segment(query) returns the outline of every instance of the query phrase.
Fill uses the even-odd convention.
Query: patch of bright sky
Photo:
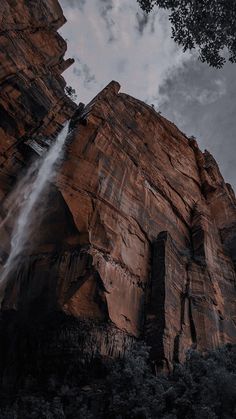
[[[75,58],[75,64],[63,74],[69,85],[76,89],[78,96],[78,100],[86,103],[113,79],[121,83],[121,90],[138,98],[152,103],[160,85],[170,69],[181,66],[189,58],[189,54],[184,54],[171,38],[171,30],[167,15],[161,11],[152,13],[146,21],[136,1],[132,0],[128,6],[126,0],[88,0],[81,7],[79,0],[68,1],[64,0],[61,3],[68,22],[61,29],[62,36],[68,40],[68,47],[67,56]]]

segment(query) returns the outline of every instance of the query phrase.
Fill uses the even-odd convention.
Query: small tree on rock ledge
[[[75,89],[74,89],[70,86],[66,86],[65,89],[66,94],[74,101],[77,99],[77,95]]]

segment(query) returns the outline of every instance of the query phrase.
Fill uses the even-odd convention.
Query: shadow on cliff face
[[[18,382],[14,392],[8,399],[1,397],[0,408],[0,418],[5,419],[40,419],[44,418],[61,419],[73,419],[77,418],[98,419],[149,419],[153,418],[178,419],[230,419],[236,417],[236,347],[229,345],[203,355],[193,351],[188,353],[186,361],[183,365],[177,363],[172,373],[168,375],[160,374],[154,376],[151,371],[148,348],[140,342],[134,346],[132,351],[124,358],[106,362],[100,358],[94,358],[93,362],[87,364],[80,359],[80,365],[72,353],[68,354],[59,368],[53,370],[53,356],[49,364],[37,364],[29,370],[24,369],[24,377]]]
[[[101,361],[102,357],[97,353],[96,346],[96,336],[105,325],[89,320],[83,320],[68,316],[61,312],[51,312],[46,319],[33,316],[27,319],[24,315],[26,313],[17,313],[12,310],[1,313],[0,326],[1,345],[0,350],[0,373],[1,381],[0,385],[2,397],[11,395],[22,388],[28,380],[36,383],[34,389],[44,391],[48,384],[48,380],[52,378],[59,382],[69,382],[75,385],[86,385],[88,370],[90,371],[89,378],[103,376],[106,369],[105,364]]]

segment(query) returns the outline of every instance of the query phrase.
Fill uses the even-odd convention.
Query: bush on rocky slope
[[[169,375],[160,374],[154,377],[148,361],[148,348],[139,343],[125,359],[112,361],[109,366],[92,379],[88,379],[83,385],[76,385],[75,377],[67,377],[61,383],[54,376],[48,377],[46,385],[37,383],[34,378],[28,376],[15,399],[1,407],[0,418],[5,419],[72,419],[79,418],[84,419],[103,418],[126,419],[130,418],[143,419],[149,418],[182,419],[212,419],[216,418],[229,419],[236,417],[236,346],[227,345],[203,355],[195,351],[189,351],[184,365],[175,365],[173,372]]]

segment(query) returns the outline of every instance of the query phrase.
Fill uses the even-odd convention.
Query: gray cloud
[[[157,18],[157,12],[153,11],[154,12],[150,13],[149,14],[142,11],[138,11],[136,14],[136,18],[137,22],[135,26],[140,36],[143,36],[145,30],[149,30],[150,35],[155,33],[155,26]]]
[[[120,74],[124,72],[126,68],[127,62],[125,59],[121,59],[121,60],[117,62],[117,70]]]
[[[108,34],[108,42],[112,42],[116,40],[116,38],[113,30],[115,22],[112,16],[113,9],[118,7],[119,7],[119,0],[96,0],[97,6],[99,13],[105,24]],[[156,10],[148,14],[141,10],[139,7],[138,10],[135,14],[136,20],[135,24],[135,28],[141,37],[143,34],[145,29],[149,29],[151,34],[155,32],[155,25],[157,13]],[[68,7],[77,8],[83,12],[84,12],[85,7],[87,0],[61,0],[61,3],[64,9]],[[130,8],[125,7],[126,11]]]
[[[195,135],[201,148],[207,148],[216,158],[224,176],[234,187],[236,184],[235,155],[236,151],[236,143],[235,139],[236,127],[236,88],[235,65],[231,64],[227,64],[222,70],[217,70],[210,68],[206,65],[194,60],[187,62],[180,68],[171,71],[163,83],[159,88],[158,93],[154,99],[163,113],[174,122],[188,135]]]
[[[170,27],[167,14],[159,12],[150,14],[148,19],[138,25],[137,19],[142,13],[136,1],[132,2],[125,0],[90,0],[85,2],[83,13],[77,8],[68,4],[67,0],[61,0],[63,10],[68,22],[60,31],[63,36],[68,39],[68,55],[87,64],[92,74],[96,76],[97,83],[86,84],[80,80],[81,70],[79,65],[79,71],[73,71],[73,67],[69,68],[64,74],[69,84],[76,88],[79,100],[86,102],[91,101],[91,95],[96,93],[113,79],[119,81],[123,90],[132,95],[137,96],[141,99],[150,98],[162,80],[169,67],[180,64],[183,60],[188,59],[186,54],[184,55],[171,38]],[[109,35],[108,26],[113,33]],[[105,20],[104,16],[109,22],[109,26]],[[143,32],[141,37],[139,31]],[[108,40],[114,39],[112,43]],[[89,89],[84,87],[89,85]]]
[[[149,16],[148,14],[143,12],[144,13],[137,12],[136,14],[137,22],[137,26],[136,26],[138,31],[140,35],[143,35],[144,30],[147,26],[149,21]]]
[[[96,0],[97,4],[96,3],[101,18],[102,18],[105,24],[106,30],[107,28],[108,37],[107,41],[112,42],[116,39],[114,34],[113,31],[114,21],[112,17],[111,13],[114,7],[114,0]],[[84,12],[85,8],[85,5],[89,2],[86,0],[61,0],[61,3],[64,9],[68,7],[71,7],[75,9],[79,9],[80,11]]]
[[[73,73],[77,76],[82,80],[85,87],[90,88],[91,83],[97,83],[95,75],[92,72],[89,66],[85,63],[81,62],[81,60],[77,58],[76,60],[76,64],[73,69]]]
[[[236,102],[236,92],[235,65],[228,64],[221,70],[215,70],[197,61],[188,53],[183,54],[181,50],[171,38],[171,32],[167,14],[160,11],[151,13],[148,18],[144,17],[136,1],[130,2],[126,0],[95,0],[79,1],[80,7],[75,7],[79,0],[73,0],[73,5],[66,0],[60,0],[68,22],[61,30],[62,36],[68,39],[68,55],[76,59],[75,65],[68,69],[64,74],[69,85],[76,89],[79,101],[87,103],[107,84],[113,79],[120,82],[122,90],[133,96],[152,104],[178,126],[188,135],[196,136],[201,148],[206,148],[215,156],[226,179],[235,186],[236,182],[235,161],[235,140],[236,124],[235,120]]]
[[[113,9],[113,1],[111,0],[99,0],[99,9],[100,15],[104,21],[105,25],[107,29],[108,35],[108,42],[112,42],[116,39],[114,33],[113,34],[114,21],[111,15],[111,13]]]
[[[66,5],[71,6],[71,7],[80,9],[82,12],[84,9],[84,5],[85,7],[86,0],[65,0],[61,2],[64,8]]]

